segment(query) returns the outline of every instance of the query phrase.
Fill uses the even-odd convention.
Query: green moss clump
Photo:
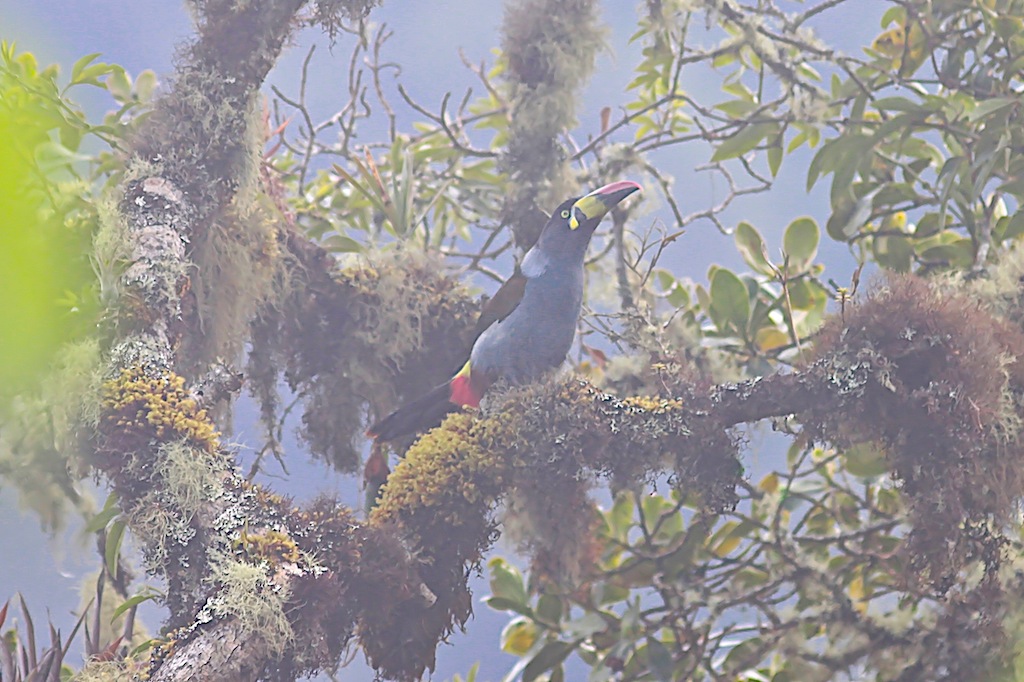
[[[217,467],[211,465],[208,451],[190,446],[184,441],[174,441],[161,446],[158,456],[157,470],[165,482],[168,494],[175,500],[175,505],[186,517],[198,512],[204,504],[215,498],[220,485],[220,480],[215,472]]]
[[[120,682],[137,679],[145,680],[150,678],[147,670],[148,664],[132,659],[117,661],[103,661],[89,660],[72,678],[77,682]]]

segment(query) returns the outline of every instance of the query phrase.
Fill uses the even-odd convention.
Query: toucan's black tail
[[[450,402],[451,389],[450,382],[441,385],[408,403],[372,425],[367,431],[367,435],[379,441],[389,441],[402,436],[424,431],[439,425],[447,414],[458,409],[460,405]]]

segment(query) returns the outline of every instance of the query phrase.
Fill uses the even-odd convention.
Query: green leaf
[[[734,239],[737,248],[746,263],[755,271],[761,274],[770,275],[774,271],[767,257],[767,250],[763,239],[757,229],[744,220],[738,224],[735,230]]]
[[[108,572],[112,576],[117,574],[117,564],[126,526],[125,522],[121,520],[117,520],[111,526],[107,534],[105,546],[105,560]]]
[[[99,77],[110,74],[113,70],[120,67],[102,62],[85,67],[71,83],[75,85],[93,85],[99,87],[104,88],[105,84],[100,82]]]
[[[886,10],[886,11],[882,16],[880,25],[883,29],[887,28],[890,24],[895,23],[901,24],[904,23],[906,10],[902,5],[894,5]]]
[[[1020,103],[1020,99],[1016,97],[997,97],[980,102],[968,113],[967,118],[969,122],[973,123],[978,120],[1009,106]]]
[[[483,602],[490,608],[496,611],[508,611],[518,613],[525,616],[534,617],[533,609],[523,602],[511,600],[506,598],[493,596],[483,598]]]
[[[666,296],[666,300],[672,308],[681,309],[686,309],[690,307],[690,295],[685,286],[677,281],[673,287]]]
[[[133,657],[146,651],[163,641],[163,640],[152,638],[143,642],[132,650],[129,655],[129,657]]]
[[[915,112],[922,109],[922,105],[909,99],[904,97],[895,96],[891,97],[881,98],[874,101],[874,106],[879,110],[886,110],[906,112]]]
[[[545,672],[563,663],[575,647],[572,643],[560,641],[552,641],[544,646],[523,669],[522,682],[531,682]]]
[[[557,627],[562,617],[563,610],[561,600],[556,596],[549,594],[543,594],[539,599],[535,610],[536,616],[546,624]]]
[[[94,533],[106,527],[110,521],[122,511],[115,505],[111,507],[105,508],[94,516],[86,525],[84,531],[86,533]]]
[[[105,83],[106,88],[117,101],[123,103],[132,100],[132,81],[125,69],[119,66],[114,66],[107,77]]]
[[[858,234],[865,223],[871,217],[873,196],[867,195],[858,198],[844,197],[834,204],[833,211],[829,217],[826,226],[826,232],[833,239],[840,242],[846,242]]]
[[[609,583],[605,583],[597,588],[598,592],[598,596],[597,601],[600,606],[622,602],[629,598],[631,593],[629,589],[622,586]]]
[[[117,515],[121,511],[118,505],[118,498],[116,493],[111,492],[106,498],[103,509],[86,524],[85,533],[91,533],[96,532],[105,527],[113,517]]]
[[[747,100],[738,99],[736,100],[731,100],[718,104],[713,107],[725,113],[732,118],[739,119],[743,118],[757,107],[757,103]]]
[[[672,682],[676,679],[674,675],[674,667],[672,655],[666,646],[660,641],[652,637],[648,637],[646,643],[645,652],[648,666],[660,682]]]
[[[973,263],[974,255],[974,244],[972,239],[963,236],[951,230],[947,230],[940,234],[923,241],[928,242],[938,237],[942,238],[937,245],[929,245],[917,244],[913,247],[921,260],[932,262],[936,262],[949,265],[956,268],[969,266]]]
[[[495,557],[489,561],[488,565],[491,573],[490,582],[490,588],[494,597],[506,599],[515,604],[527,605],[528,597],[521,572],[513,565],[501,557]]]
[[[955,156],[948,159],[944,164],[935,183],[941,187],[940,202],[940,223],[944,224],[947,203],[956,181],[956,176],[967,160],[962,156]]]
[[[767,150],[767,158],[770,172],[773,178],[777,176],[779,170],[783,159],[783,148],[780,144],[770,146]]]
[[[127,599],[115,609],[111,617],[110,622],[112,623],[121,615],[133,607],[146,601],[156,600],[160,595],[155,592],[142,592]]]
[[[351,238],[343,235],[333,234],[325,239],[321,245],[327,250],[334,253],[361,253],[364,249],[363,245]]]
[[[999,230],[995,233],[1002,239],[1015,239],[1024,233],[1024,210],[1019,210],[1011,216],[1000,219],[998,224]]]
[[[539,633],[539,629],[536,624],[525,618],[520,617],[512,620],[503,628],[500,639],[500,647],[501,651],[517,656],[524,656],[533,648],[537,641]]]
[[[811,262],[817,253],[820,237],[820,231],[815,221],[809,217],[802,217],[793,221],[785,230],[783,241],[783,250],[789,258],[790,267],[793,272],[803,271]]]
[[[712,162],[725,160],[741,156],[755,148],[767,135],[776,130],[775,124],[769,123],[761,123],[759,124],[749,124],[742,128],[734,135],[724,140],[716,149],[711,158]]]
[[[710,314],[717,327],[722,331],[730,330],[740,334],[744,334],[750,313],[750,305],[747,287],[739,277],[729,270],[724,268],[716,268],[711,275],[710,292]]]
[[[85,55],[77,60],[72,67],[71,74],[71,82],[73,83],[79,81],[82,71],[92,62],[99,57],[103,53],[97,52]]]
[[[633,495],[628,491],[621,491],[616,497],[613,506],[606,515],[608,525],[611,537],[614,539],[624,543],[633,524]]]
[[[595,634],[609,629],[609,624],[600,613],[592,611],[585,611],[579,618],[566,622],[563,631],[575,637],[589,637]]]
[[[795,310],[808,310],[820,304],[822,298],[828,298],[827,292],[816,282],[808,278],[800,278],[789,283],[790,302]]]
[[[706,543],[708,551],[718,557],[723,558],[727,556],[739,546],[743,540],[756,527],[751,521],[726,521]]]
[[[135,81],[135,92],[141,102],[148,102],[152,99],[158,83],[158,78],[153,70],[147,69],[138,74]]]
[[[845,468],[852,475],[863,478],[874,478],[885,474],[888,470],[888,465],[884,452],[877,445],[870,443],[860,443],[845,449]]]

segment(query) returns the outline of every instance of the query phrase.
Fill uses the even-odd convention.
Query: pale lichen
[[[265,565],[227,559],[213,564],[210,582],[218,586],[218,591],[208,602],[196,619],[199,623],[206,618],[237,618],[244,630],[261,640],[274,657],[282,654],[295,635],[285,612],[285,605],[290,594],[286,582],[273,582]]]

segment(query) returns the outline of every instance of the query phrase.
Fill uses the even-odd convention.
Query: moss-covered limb
[[[335,505],[307,511],[293,509],[287,500],[244,483],[221,444],[208,410],[210,395],[230,392],[231,378],[208,370],[219,348],[239,345],[245,330],[236,320],[245,318],[275,276],[275,229],[259,214],[255,171],[259,156],[252,115],[255,93],[295,22],[300,2],[195,2],[200,38],[188,50],[177,76],[132,146],[116,229],[130,265],[119,280],[119,310],[108,360],[93,464],[111,480],[134,536],[141,542],[150,572],[166,577],[173,632],[151,663],[155,679],[250,679],[271,673],[283,679],[336,665],[353,630],[360,602],[353,594],[369,584],[386,593],[418,593],[420,584],[407,554],[389,555],[390,573],[360,574],[361,547],[372,537],[375,549],[393,545],[353,521],[350,512]],[[227,315],[203,313],[215,304]]]
[[[536,532],[534,546],[551,571],[565,572],[570,579],[583,574],[584,568],[575,564],[587,558],[587,537],[560,530],[589,528],[593,520],[589,506],[579,504],[580,494],[555,494],[551,484],[563,479],[574,489],[593,472],[638,480],[669,467],[678,470],[681,482],[702,491],[707,506],[720,509],[734,504],[739,463],[723,452],[734,451],[734,440],[718,426],[709,426],[698,417],[691,428],[689,411],[677,400],[641,399],[619,400],[573,378],[519,389],[493,399],[498,405],[481,420],[470,414],[455,414],[416,443],[389,478],[370,524],[397,524],[422,566],[421,575],[437,600],[429,606],[402,601],[370,627],[360,628],[360,641],[376,668],[397,680],[415,679],[433,664],[435,643],[455,627],[461,627],[472,611],[466,579],[496,537],[495,506],[512,489],[549,491],[543,510],[524,510]]]
[[[134,144],[134,150],[141,159],[158,161],[155,171],[188,192],[199,209],[198,218],[207,219],[224,206],[234,193],[242,165],[255,163],[254,151],[248,145],[253,99],[276,60],[285,41],[295,28],[297,11],[305,4],[305,0],[276,0],[260,3],[241,3],[230,0],[194,0],[190,5],[196,16],[198,36],[186,49],[168,94],[159,101],[149,121]]]
[[[126,372],[105,383],[97,463],[113,481],[132,531],[142,544],[150,572],[167,577],[172,632],[152,660],[154,679],[196,679],[198,669],[219,679],[251,679],[269,672],[284,680],[337,665],[362,613],[371,623],[382,607],[383,595],[416,606],[430,595],[418,575],[418,564],[392,528],[369,528],[357,522],[351,511],[328,500],[318,500],[306,509],[294,508],[289,500],[243,480],[234,470],[231,458],[223,452],[209,416],[190,396],[181,377],[168,373],[158,376]],[[229,643],[244,661],[221,659],[211,652]],[[191,665],[226,664],[224,673]]]
[[[418,680],[426,668],[433,670],[436,644],[456,627],[462,627],[472,613],[471,598],[467,585],[468,574],[495,537],[496,525],[490,513],[506,488],[510,462],[498,455],[500,447],[490,447],[489,424],[468,414],[454,414],[442,426],[419,439],[389,478],[370,520],[371,527],[396,527],[406,539],[420,564],[424,582],[436,599],[429,604],[419,595],[387,595],[387,605],[360,624],[359,639],[373,666],[390,680]]]
[[[544,218],[536,219],[541,207],[555,204],[573,191],[566,154],[558,139],[576,124],[577,97],[592,74],[597,53],[602,44],[603,30],[598,21],[598,4],[592,0],[516,0],[507,3],[502,28],[502,48],[511,109],[508,147],[501,161],[512,182],[512,190],[503,209],[504,221],[512,226],[516,242],[521,248],[529,248],[535,242],[544,223]]]
[[[287,296],[264,309],[254,328],[248,376],[264,407],[264,422],[270,432],[276,427],[275,403],[279,367],[294,390],[304,396],[303,431],[312,451],[342,471],[355,471],[360,461],[365,425],[362,419],[368,405],[372,414],[383,415],[402,402],[429,390],[451,376],[464,362],[470,346],[470,334],[480,306],[465,286],[444,272],[443,263],[436,257],[412,251],[374,252],[345,267],[336,267],[318,247],[290,234],[285,240]]]
[[[871,439],[884,445],[895,476],[901,480],[913,511],[909,558],[927,585],[943,589],[960,568],[980,559],[992,580],[1002,558],[1000,524],[1008,518],[1020,493],[1024,454],[1016,444],[1024,380],[1018,359],[1024,352],[1024,334],[972,300],[916,278],[893,278],[864,301],[828,323],[818,339],[818,358],[801,371],[723,386],[679,388],[677,398],[616,398],[574,378],[518,389],[490,399],[493,406],[479,417],[457,413],[417,442],[389,479],[370,523],[397,524],[425,569],[425,581],[438,599],[429,607],[399,604],[374,627],[360,630],[361,642],[379,669],[400,679],[412,679],[434,663],[431,644],[469,616],[466,577],[495,537],[494,508],[510,491],[543,492],[538,510],[528,509],[538,557],[566,572],[565,561],[586,557],[585,533],[561,534],[562,527],[587,528],[575,485],[594,475],[612,476],[621,484],[643,481],[660,472],[672,472],[676,485],[699,495],[712,510],[732,505],[741,471],[730,426],[788,414],[804,423],[810,435],[844,446]],[[558,496],[559,480],[569,483]]]

